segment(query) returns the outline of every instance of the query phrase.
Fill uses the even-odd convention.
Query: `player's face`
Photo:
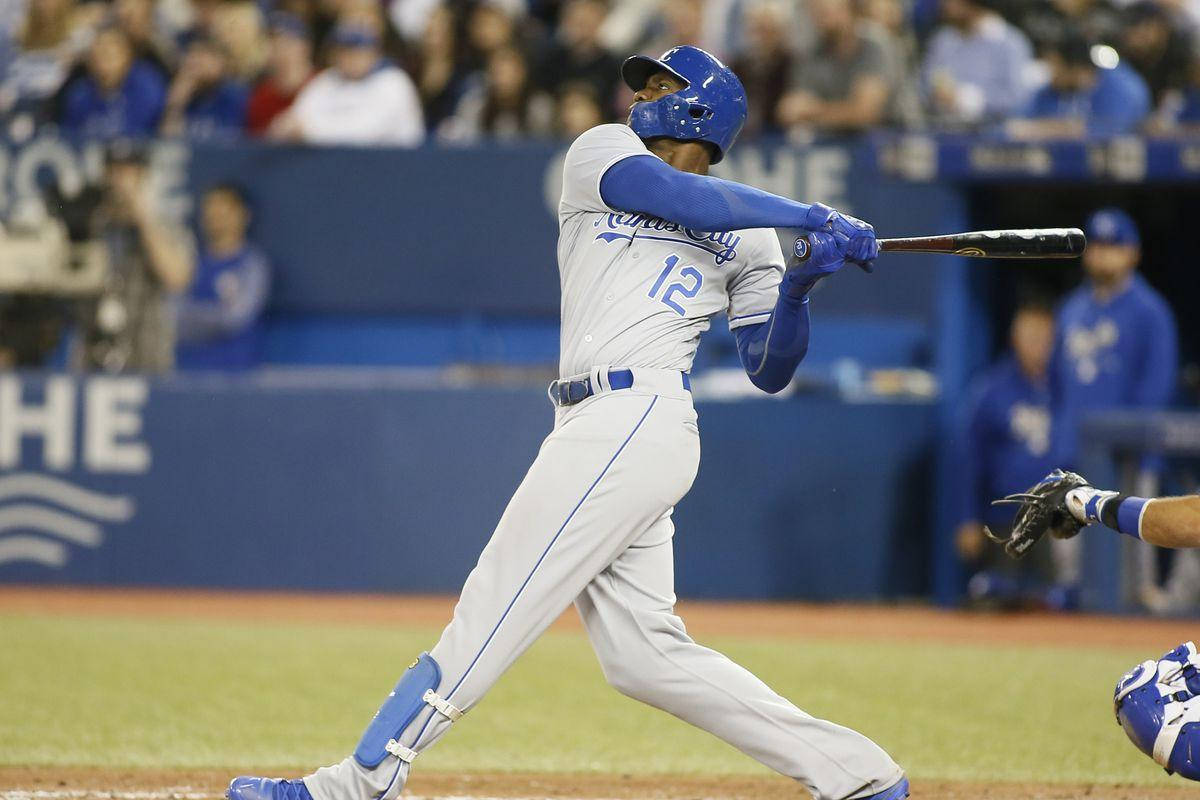
[[[1140,251],[1137,247],[1097,242],[1091,242],[1086,249],[1083,258],[1084,267],[1089,277],[1093,282],[1102,286],[1108,286],[1121,282],[1135,269],[1140,258]]]
[[[205,197],[202,210],[202,226],[208,239],[242,238],[245,232],[248,220],[247,211],[238,198],[228,192],[222,191],[212,191]]]
[[[686,85],[676,77],[664,71],[653,73],[647,80],[644,87],[634,94],[633,103],[652,101],[664,96],[684,89]]]
[[[1042,376],[1046,372],[1053,348],[1054,328],[1053,316],[1039,309],[1019,311],[1013,321],[1011,331],[1011,341],[1015,356],[1023,372],[1032,376]]]

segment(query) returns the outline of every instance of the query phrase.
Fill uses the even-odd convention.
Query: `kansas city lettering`
[[[667,232],[681,232],[690,240],[704,245],[714,255],[716,264],[720,265],[735,258],[737,254],[737,247],[742,237],[733,232],[705,232],[684,228],[676,223],[639,213],[609,213],[596,221],[593,226],[598,227],[604,224],[609,230],[626,229],[636,229]]]

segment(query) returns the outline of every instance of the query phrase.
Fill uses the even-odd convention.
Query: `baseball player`
[[[1100,523],[1118,532],[1164,548],[1200,548],[1200,496],[1148,499],[1095,488],[1077,473],[1055,470],[1026,492],[1007,496],[995,502],[1019,504],[1010,536],[1002,540],[1009,554],[1020,557],[1047,533],[1059,539],[1073,537],[1086,525]],[[1157,660],[1149,660],[1135,667],[1119,681],[1113,696],[1116,718],[1135,746],[1167,770],[1193,780],[1200,780],[1200,656],[1194,643],[1186,642]]]
[[[621,75],[635,93],[628,125],[606,124],[582,133],[566,154],[560,207],[561,377],[548,388],[556,422],[463,587],[453,618],[434,647],[414,660],[368,726],[352,756],[297,781],[236,777],[228,791],[229,800],[392,800],[399,795],[415,759],[483,698],[490,686],[573,601],[611,686],[698,726],[806,787],[817,800],[897,800],[908,796],[908,782],[897,764],[866,736],[801,711],[729,658],[693,642],[673,610],[672,510],[693,483],[699,460],[699,435],[687,377],[699,338],[713,315],[726,312],[750,380],[769,393],[784,388],[808,348],[808,296],[815,283],[850,261],[868,270],[878,251],[872,226],[819,204],[808,205],[705,175],[730,149],[747,115],[744,89],[732,71],[702,49],[683,45],[656,59],[635,55],[624,62]],[[786,268],[773,227],[803,229]]]

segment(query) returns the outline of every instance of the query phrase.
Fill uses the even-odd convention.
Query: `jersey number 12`
[[[685,309],[673,298],[678,295],[686,299],[694,298],[698,293],[703,283],[703,274],[692,265],[685,265],[678,272],[679,279],[667,285],[660,295],[659,294],[667,280],[674,272],[680,260],[677,255],[671,254],[665,260],[665,266],[649,291],[648,296],[652,298],[659,297],[662,302],[682,317],[686,315]]]

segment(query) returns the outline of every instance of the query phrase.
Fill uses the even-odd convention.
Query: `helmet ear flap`
[[[709,106],[692,102],[689,106],[689,114],[692,119],[698,121],[702,121],[710,119],[713,115],[713,110]]]

